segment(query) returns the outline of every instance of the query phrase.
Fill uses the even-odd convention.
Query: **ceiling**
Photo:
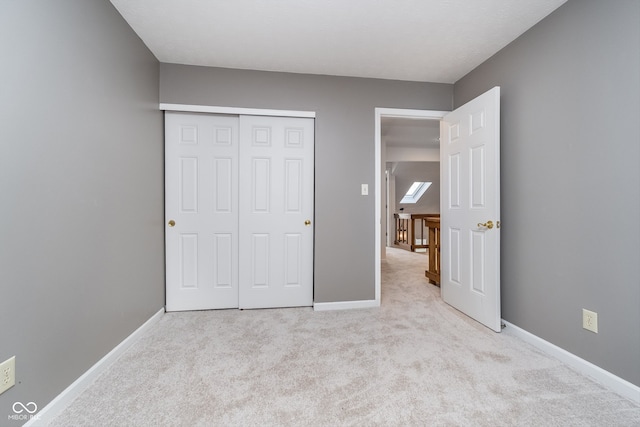
[[[445,83],[454,83],[561,5],[567,0],[234,0],[110,0],[160,62],[231,68]]]

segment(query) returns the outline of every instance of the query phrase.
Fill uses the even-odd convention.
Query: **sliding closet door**
[[[238,307],[238,118],[205,114],[165,112],[165,203],[166,257],[166,311],[194,310]]]
[[[240,116],[240,206],[240,308],[252,308],[310,306],[313,301],[313,260],[314,160],[314,119]]]
[[[314,119],[249,116],[218,116],[207,114],[165,112],[165,150],[166,284],[167,311],[194,310],[225,308],[255,308],[311,306],[313,301],[313,188]]]

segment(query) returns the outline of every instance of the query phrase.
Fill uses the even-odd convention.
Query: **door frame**
[[[381,255],[382,245],[387,243],[381,238],[381,222],[383,219],[385,209],[382,200],[383,173],[385,166],[386,154],[384,160],[382,154],[382,136],[381,132],[382,128],[381,123],[383,117],[392,117],[440,120],[451,111],[409,109],[387,108],[375,108],[375,176],[374,180],[375,232],[375,252],[374,256],[375,274],[375,306],[380,306],[381,300]]]

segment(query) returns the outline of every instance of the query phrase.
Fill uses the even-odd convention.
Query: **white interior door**
[[[165,214],[166,222],[166,310],[171,311],[238,307],[238,118],[234,117],[187,113],[165,112]]]
[[[255,116],[217,116],[209,114],[165,112],[165,197],[166,235],[166,311],[195,310],[225,308],[253,308],[309,306],[313,303],[313,185],[314,119]]]
[[[240,253],[240,308],[311,306],[313,301],[313,209],[314,173],[313,169],[314,141],[314,119],[280,118],[253,116],[240,116],[240,130],[242,141],[240,148]]]
[[[500,138],[500,88],[496,87],[445,116],[441,124],[441,293],[444,301],[497,332],[501,331],[500,292]]]

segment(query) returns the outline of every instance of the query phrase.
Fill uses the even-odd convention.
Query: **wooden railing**
[[[440,218],[432,217],[424,220],[425,225],[428,229],[428,242],[429,246],[428,257],[428,268],[425,272],[425,276],[432,282],[439,286],[440,286]]]
[[[425,235],[429,232],[425,221],[430,218],[439,218],[440,214],[412,214],[394,213],[395,223],[395,234],[394,245],[413,252],[417,249],[422,248],[429,248],[429,243],[425,244]]]

